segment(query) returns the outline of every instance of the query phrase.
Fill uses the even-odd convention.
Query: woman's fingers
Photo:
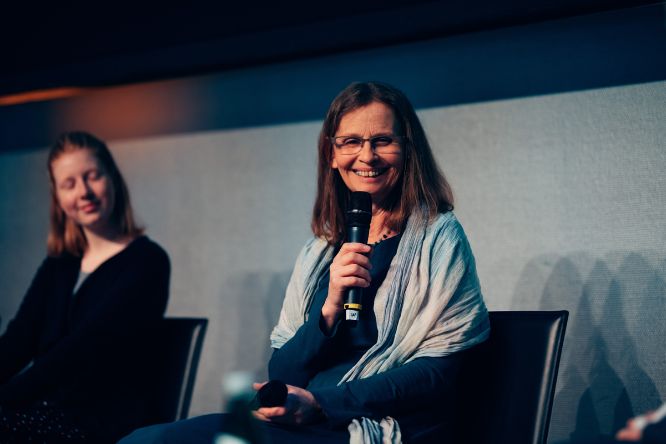
[[[368,270],[356,264],[351,264],[343,267],[339,267],[331,266],[329,281],[329,291],[327,297],[327,302],[334,307],[342,308],[343,301],[346,290],[352,287],[369,287],[371,278]]]
[[[341,246],[340,250],[334,258],[329,270],[329,279],[328,294],[322,310],[322,314],[324,318],[328,331],[332,328],[343,309],[344,300],[344,296],[347,290],[352,287],[369,287],[371,279],[370,270],[372,266],[367,255],[372,251],[371,247],[365,244],[359,243],[346,243]]]
[[[338,254],[346,252],[355,252],[359,253],[366,254],[370,253],[372,247],[366,244],[360,243],[343,243]]]
[[[257,391],[261,389],[266,383],[267,385],[267,381],[259,383],[256,383],[256,382],[252,384],[254,390]]]
[[[281,406],[279,407],[262,407],[256,410],[252,411],[253,416],[261,421],[272,422],[286,422],[284,423],[292,422],[289,418],[288,412],[287,408]]]
[[[313,396],[309,391],[293,386],[287,385],[289,395],[285,406],[271,407],[262,407],[254,411],[253,414],[256,418],[263,421],[293,424],[310,423],[322,417],[321,408]]]
[[[271,421],[277,417],[285,415],[286,410],[282,407],[261,407],[256,410],[252,411],[253,416],[258,419],[264,421]],[[263,386],[267,384],[267,381],[258,383],[256,382],[251,385],[255,391],[259,391]]]
[[[257,413],[267,418],[272,418],[285,416],[287,412],[287,408],[283,406],[279,406],[275,407],[262,407],[256,410]]]
[[[272,421],[269,418],[255,410],[251,412],[254,417],[259,420],[268,422]]]
[[[351,264],[338,267],[335,270],[331,269],[331,280],[338,286],[347,286],[349,285],[356,286],[355,282],[350,284],[345,281],[351,278],[359,278],[368,282],[370,282],[371,278],[369,270],[357,264]]]
[[[367,268],[371,268],[371,264],[367,255],[371,252],[371,247],[367,245],[358,243],[347,243],[343,245],[333,261],[334,264],[346,265],[352,263],[357,263]]]
[[[350,277],[343,277],[335,278],[331,280],[331,284],[335,287],[343,290],[352,287],[367,287],[370,285],[369,278],[365,278],[352,276]]]
[[[339,267],[346,267],[350,265],[356,265],[364,269],[368,270],[372,268],[372,265],[368,257],[358,253],[347,253],[337,261],[332,262],[332,266]]]
[[[626,428],[617,432],[616,439],[620,441],[630,441],[634,442],[639,441],[642,437],[642,431],[639,429]]]
[[[371,247],[367,245],[359,243],[344,243],[330,267],[330,280],[334,287],[341,290],[354,286],[368,286],[371,278],[369,270],[372,268],[370,261],[366,254],[371,251]]]

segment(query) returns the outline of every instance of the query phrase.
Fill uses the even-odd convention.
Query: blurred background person
[[[91,134],[71,131],[62,135],[51,148],[47,159],[51,190],[50,225],[47,244],[47,256],[39,268],[16,315],[0,338],[0,441],[4,443],[44,442],[111,442],[144,422],[140,395],[142,378],[141,370],[151,331],[162,318],[167,305],[170,270],[169,258],[162,248],[145,236],[135,221],[126,184],[105,143]]]

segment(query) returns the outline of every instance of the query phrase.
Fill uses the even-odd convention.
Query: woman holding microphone
[[[489,333],[489,324],[469,243],[452,211],[453,203],[451,189],[436,165],[425,134],[414,109],[402,92],[383,83],[367,82],[351,84],[336,97],[328,110],[318,141],[318,185],[311,226],[314,234],[298,255],[277,325],[271,335],[273,354],[269,364],[269,377],[287,383],[288,396],[283,406],[258,408],[254,414],[260,419],[267,443],[317,442],[321,443],[446,442],[454,409],[452,396],[463,350],[485,341]],[[225,428],[230,416],[213,414],[171,424],[140,429],[121,443],[209,443],[220,427]],[[345,216],[349,209],[352,191],[369,193],[371,200],[368,244],[347,242]],[[357,323],[344,321],[345,295],[353,287],[363,288],[362,307]]]

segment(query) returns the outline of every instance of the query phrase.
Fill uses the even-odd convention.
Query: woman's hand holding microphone
[[[359,287],[364,288],[369,286],[371,281],[370,270],[372,267],[368,256],[373,247],[360,243],[344,243],[335,257],[330,267],[330,275],[328,293],[327,298],[322,308],[322,314],[328,333],[332,330],[339,316],[343,313],[344,309],[345,295],[348,289],[352,287]]]

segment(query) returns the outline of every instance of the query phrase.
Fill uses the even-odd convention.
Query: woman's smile
[[[79,210],[87,214],[93,213],[97,211],[99,208],[99,203],[95,201],[91,201],[83,204],[79,206]]]
[[[383,174],[387,171],[388,171],[388,168],[375,168],[377,169],[359,170],[361,169],[355,170],[351,170],[358,176],[368,178],[374,178],[379,176]]]

